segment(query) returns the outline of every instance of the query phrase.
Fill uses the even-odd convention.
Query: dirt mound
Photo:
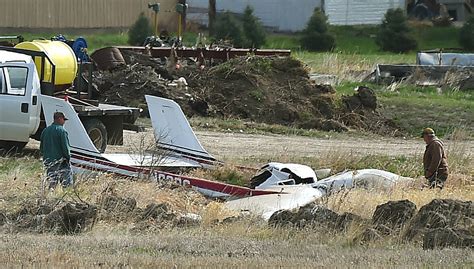
[[[446,199],[436,199],[424,206],[416,213],[416,206],[411,202],[407,200],[391,202],[378,206],[373,216],[372,225],[368,227],[360,234],[354,238],[354,242],[366,242],[381,239],[387,236],[399,236],[405,240],[423,242],[423,248],[428,249],[448,247],[469,247],[474,248],[474,236],[473,232],[474,224],[474,207],[472,201],[462,201]]]
[[[97,204],[89,204],[80,202],[60,201],[52,200],[48,201],[44,201],[42,205],[26,204],[18,211],[9,215],[0,213],[0,226],[3,230],[13,232],[27,232],[42,233],[65,234],[75,234],[92,229],[95,223],[99,221],[111,224],[126,223],[127,225],[132,224],[131,231],[136,231],[160,229],[167,227],[185,227],[199,225],[201,224],[202,219],[199,215],[187,212],[180,212],[173,210],[169,204],[165,203],[151,203],[143,208],[137,207],[137,201],[133,198],[123,197],[113,194],[106,194],[99,199]]]
[[[276,226],[286,226],[288,225],[298,227],[315,226],[338,231],[346,231],[354,223],[360,223],[364,220],[361,217],[351,213],[347,213],[339,214],[323,206],[317,205],[308,205],[299,209],[298,211],[294,212],[287,210],[281,210],[274,213],[269,220],[269,225]]]
[[[316,85],[310,80],[307,67],[301,61],[288,57],[272,57],[250,56],[236,58],[209,68],[203,68],[194,64],[181,64],[179,69],[170,66],[164,61],[140,54],[126,52],[123,56],[128,65],[120,65],[109,71],[99,71],[94,73],[94,81],[98,86],[100,94],[99,99],[108,103],[146,108],[143,95],[148,94],[172,99],[179,103],[187,116],[195,115],[242,119],[272,124],[280,124],[295,127],[339,132],[348,130],[348,127],[378,131],[381,125],[387,125],[392,131],[396,129],[377,111],[377,100],[374,92],[370,89],[363,87],[352,97],[344,97],[342,106],[333,88],[328,85]]]
[[[377,206],[371,221],[367,221],[356,215],[349,213],[339,214],[321,205],[313,204],[302,207],[296,211],[282,210],[275,212],[269,219],[270,226],[310,227],[328,229],[327,231],[344,232],[354,225],[363,228],[362,232],[356,235],[352,241],[356,243],[363,243],[376,240],[380,240],[389,236],[412,241],[416,240],[423,243],[423,248],[428,249],[448,247],[467,247],[474,248],[474,207],[471,201],[463,201],[444,199],[435,199],[416,212],[416,205],[409,200],[391,201]]]
[[[372,218],[373,222],[372,222],[378,231],[384,231],[389,230],[389,235],[393,231],[399,231],[405,226],[408,221],[412,219],[416,212],[416,206],[413,202],[406,200],[399,201],[390,201],[386,203],[377,206]]]
[[[474,237],[473,233],[467,230],[463,229],[442,228],[438,228],[429,231],[425,233],[423,240],[423,249],[431,249],[449,247],[463,247],[474,248]]]
[[[463,229],[472,230],[474,225],[474,205],[472,201],[463,201],[447,199],[436,199],[422,207],[413,219],[412,219],[404,236],[408,240],[415,240],[421,238],[426,233],[431,230],[440,228]]]
[[[63,202],[51,203],[38,206],[34,206],[28,205],[24,207],[19,211],[8,218],[11,221],[6,221],[6,223],[11,222],[13,231],[24,231],[44,233],[67,234],[72,234],[79,233],[92,227],[95,221],[97,214],[97,207],[83,203]]]

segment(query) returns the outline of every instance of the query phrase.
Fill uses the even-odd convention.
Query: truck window
[[[7,89],[6,94],[13,95],[25,95],[26,91],[26,87],[28,75],[28,71],[27,68],[23,67],[6,67],[7,72],[9,81],[10,83],[10,87],[8,88],[7,86]]]
[[[6,86],[4,80],[3,68],[0,68],[0,94],[4,94],[6,90]]]

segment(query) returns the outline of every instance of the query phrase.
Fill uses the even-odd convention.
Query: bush
[[[461,29],[459,35],[459,42],[462,47],[466,50],[474,51],[474,16],[471,16],[465,23]]]
[[[380,26],[379,31],[376,38],[376,43],[382,50],[400,53],[407,52],[413,50],[417,48],[417,43],[415,39],[410,35],[410,29],[407,23],[407,19],[402,9],[389,9],[385,15],[383,22]]]
[[[128,38],[129,36],[128,42],[130,45],[139,46],[143,45],[144,42],[147,37],[153,35],[153,31],[148,18],[144,16],[146,15],[142,12],[137,19],[130,29],[128,33]]]
[[[243,47],[244,43],[241,27],[233,15],[228,12],[226,12],[220,16],[219,16],[214,27],[214,31],[215,37],[218,40],[222,39],[223,40],[231,40],[236,47]]]
[[[313,13],[306,27],[303,31],[300,41],[302,47],[310,51],[328,51],[332,50],[335,46],[335,40],[333,36],[328,33],[328,29],[327,16],[318,8],[316,8]]]
[[[246,39],[245,43],[246,47],[259,48],[266,43],[266,34],[262,25],[259,21],[258,18],[253,15],[253,9],[249,6],[247,6],[244,12],[243,19],[242,17],[243,25],[243,32]]]

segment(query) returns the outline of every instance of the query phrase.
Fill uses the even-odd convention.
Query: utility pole
[[[216,0],[209,0],[208,15],[208,20],[209,36],[214,36],[214,31],[216,16]]]
[[[181,15],[181,23],[182,31],[185,32],[186,30],[186,8],[183,13]],[[178,0],[178,4],[180,4],[186,7],[187,7],[186,2],[186,0]]]

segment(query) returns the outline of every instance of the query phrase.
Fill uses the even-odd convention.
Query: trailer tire
[[[26,146],[27,142],[23,142],[9,141],[0,140],[0,153],[3,154],[9,154],[21,152],[25,146]]]
[[[105,152],[107,145],[108,140],[107,142],[108,137],[107,130],[104,124],[100,120],[96,119],[91,119],[84,121],[84,126],[87,133],[91,139],[91,140],[95,146],[101,153]]]

